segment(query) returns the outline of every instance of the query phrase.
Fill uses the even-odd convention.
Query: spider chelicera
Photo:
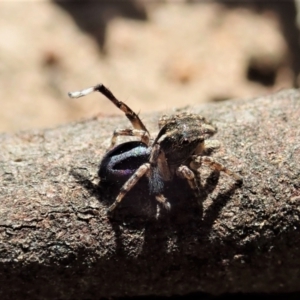
[[[219,172],[223,172],[230,176],[238,183],[243,182],[241,177],[207,155],[211,151],[219,148],[219,143],[214,140],[206,140],[216,133],[217,129],[203,117],[196,114],[188,113],[181,113],[169,116],[163,114],[158,123],[159,131],[155,139],[151,139],[149,132],[137,114],[129,107],[124,103],[118,100],[109,89],[102,84],[98,85],[79,91],[69,93],[70,98],[78,98],[89,94],[96,91],[100,92],[116,105],[123,112],[132,124],[133,129],[118,129],[114,131],[111,141],[111,145],[100,166],[99,172],[99,176],[106,176],[106,180],[120,178],[128,178],[121,188],[114,202],[108,209],[109,213],[113,211],[122,200],[127,193],[132,189],[143,176],[147,176],[149,183],[149,194],[154,196],[156,200],[168,210],[170,209],[170,203],[164,196],[164,182],[171,181],[176,176],[186,179],[190,187],[193,191],[196,198],[200,196],[199,180],[198,169],[203,165],[207,165],[212,169]],[[114,147],[116,143],[117,137],[122,135],[125,136],[135,136],[140,138],[140,141],[124,143]],[[126,163],[120,169],[116,168],[117,163]]]

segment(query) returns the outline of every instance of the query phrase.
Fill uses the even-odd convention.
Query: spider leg
[[[115,146],[117,139],[118,136],[135,136],[140,137],[142,142],[144,142],[147,146],[149,143],[149,133],[146,131],[141,130],[137,129],[116,129],[113,134],[112,138],[111,139],[111,144],[108,150],[112,149]]]
[[[122,111],[124,112],[126,116],[129,120],[134,128],[145,132],[149,133],[147,129],[139,117],[131,108],[121,101],[120,101],[115,97],[111,91],[102,84],[98,84],[98,85],[84,89],[80,91],[70,92],[68,93],[69,97],[73,98],[77,98],[85,96],[93,92],[97,91],[101,93],[105,96],[116,106]]]
[[[156,200],[163,205],[166,210],[170,210],[171,206],[169,202],[167,201],[167,197],[166,199],[162,194],[159,194],[155,195]]]
[[[150,168],[150,164],[148,163],[144,163],[146,164],[141,165],[129,179],[125,183],[122,187],[121,186],[120,192],[117,197],[113,204],[106,210],[110,213],[117,207],[117,206],[122,200],[127,193],[132,189],[142,176],[146,175],[149,172]]]
[[[198,183],[194,173],[190,168],[185,165],[182,165],[178,167],[176,171],[177,176],[182,177],[180,178],[186,179],[190,187],[193,191],[195,198],[199,198],[200,194],[200,191]]]
[[[238,184],[242,183],[242,177],[241,177],[237,174],[233,172],[221,164],[217,162],[212,158],[207,156],[194,155],[192,158],[192,161],[190,165],[192,169],[196,170],[200,168],[203,164],[208,166],[209,167],[213,170],[220,172],[224,172],[225,173],[229,176],[233,178],[236,182]]]

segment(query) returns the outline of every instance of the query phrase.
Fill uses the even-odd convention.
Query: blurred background
[[[197,103],[223,101],[232,98],[249,98],[274,92],[281,89],[299,86],[300,59],[299,28],[297,17],[298,0],[293,0],[187,1],[146,1],[136,0],[60,1],[50,0],[14,1],[0,1],[0,132],[12,132],[26,129],[52,127],[72,121],[99,115],[109,115],[120,113],[109,101],[97,94],[74,100],[68,99],[67,92],[85,88],[101,82],[110,88],[117,97],[142,114],[155,110],[171,109]]]

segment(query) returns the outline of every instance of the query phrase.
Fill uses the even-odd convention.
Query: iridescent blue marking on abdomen
[[[130,142],[124,143],[117,146],[108,152],[104,157],[100,165],[99,169],[98,174],[101,180],[101,182],[120,183],[126,182],[129,177],[144,163],[148,162],[151,149],[147,147],[144,143],[136,141],[132,141]]]

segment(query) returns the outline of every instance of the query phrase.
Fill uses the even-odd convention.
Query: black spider
[[[208,156],[207,153],[218,148],[220,144],[216,141],[206,140],[217,132],[216,128],[203,117],[196,114],[188,113],[182,113],[170,116],[163,115],[159,121],[159,133],[155,139],[151,140],[149,132],[136,113],[129,108],[126,104],[120,101],[102,84],[97,85],[77,92],[69,93],[69,97],[76,98],[84,96],[92,92],[97,91],[104,95],[116,105],[119,109],[123,111],[131,123],[134,129],[127,129],[115,130],[112,139],[110,149],[114,148],[107,153],[102,162],[99,171],[100,181],[125,180],[114,203],[108,208],[108,212],[112,212],[125,196],[144,175],[149,179],[149,194],[154,196],[157,201],[163,205],[166,209],[170,209],[170,204],[164,196],[164,188],[165,182],[171,182],[175,176],[186,179],[194,193],[196,197],[200,197],[198,174],[198,170],[203,163],[216,171],[225,173],[233,177],[237,182],[241,182],[242,178]],[[139,136],[142,141],[125,143],[113,148],[119,135],[132,136]]]

